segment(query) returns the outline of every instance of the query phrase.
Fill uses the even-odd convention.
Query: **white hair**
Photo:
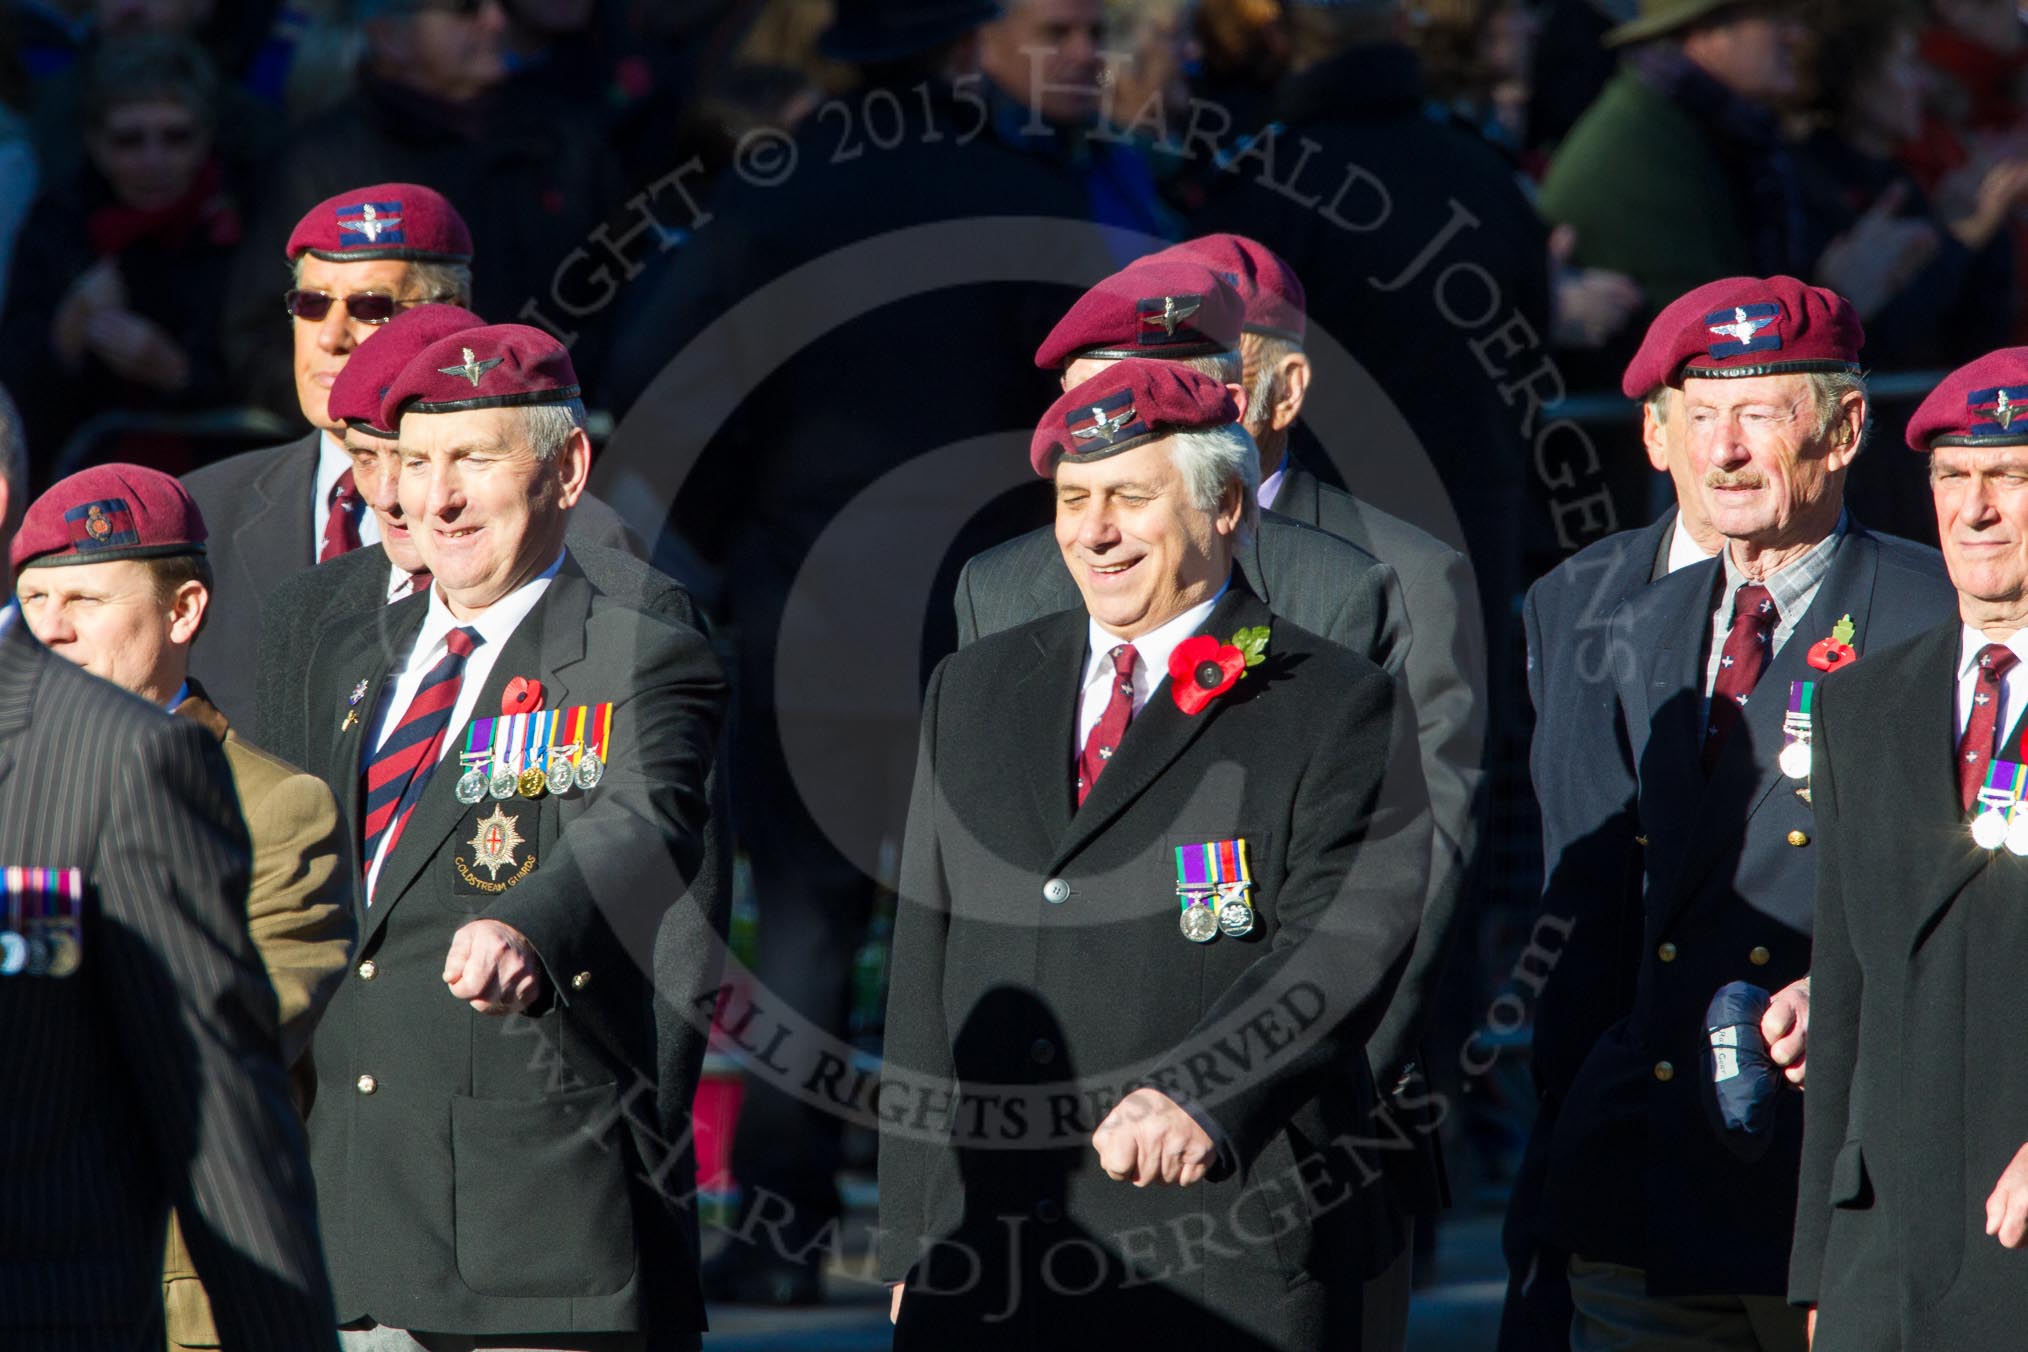
[[[1258,527],[1259,452],[1251,436],[1237,424],[1180,431],[1171,436],[1170,451],[1172,462],[1184,481],[1193,506],[1206,512],[1216,512],[1228,487],[1236,481],[1242,490],[1243,503],[1239,540],[1244,543]]]
[[[1243,363],[1241,355],[1237,349],[1196,357],[1175,359],[1175,364],[1191,370],[1227,385],[1239,385],[1243,378]]]
[[[565,402],[529,405],[522,408],[522,428],[538,460],[547,461],[554,460],[573,432],[586,426],[587,417],[585,405],[580,398]]]
[[[1864,449],[1872,434],[1874,423],[1873,409],[1864,376],[1859,372],[1807,372],[1817,414],[1816,436],[1821,439],[1840,418],[1842,404],[1847,394],[1856,393],[1862,397],[1862,421],[1855,453]]]
[[[1282,391],[1281,364],[1286,357],[1303,353],[1302,346],[1297,342],[1281,335],[1251,334],[1256,344],[1256,374],[1248,393],[1247,423],[1265,428],[1272,415],[1272,411]]]

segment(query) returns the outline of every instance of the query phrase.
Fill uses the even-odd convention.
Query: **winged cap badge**
[[[1751,342],[1761,330],[1774,322],[1774,316],[1751,318],[1744,307],[1734,307],[1734,320],[1725,324],[1710,326],[1709,331],[1716,335],[1733,338],[1742,343]]]
[[[1180,325],[1195,315],[1202,306],[1202,298],[1197,296],[1164,296],[1162,300],[1163,308],[1159,313],[1149,313],[1141,316],[1142,323],[1151,326],[1160,326],[1168,336],[1173,336]]]
[[[377,242],[382,230],[391,230],[400,225],[403,219],[399,214],[380,216],[372,203],[365,203],[360,209],[360,216],[356,219],[340,217],[339,224],[341,229],[363,234],[369,242]]]
[[[461,347],[463,364],[437,369],[441,374],[465,377],[475,389],[485,374],[502,362],[503,358],[495,357],[479,361],[470,347]]]
[[[1133,404],[1129,404],[1119,413],[1108,418],[1101,406],[1092,406],[1091,411],[1095,424],[1089,428],[1073,430],[1073,435],[1081,441],[1100,439],[1110,440],[1115,435],[1137,415]]]

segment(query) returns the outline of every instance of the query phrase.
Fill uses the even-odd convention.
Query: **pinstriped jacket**
[[[249,845],[223,756],[214,738],[48,653],[11,612],[0,640],[0,864],[84,870],[80,965],[70,977],[0,977],[0,1345],[122,1349],[161,1343],[161,1249],[171,1203],[184,1216],[188,1243],[213,1297],[225,1349],[330,1348],[336,1343],[304,1146],[279,1064],[276,1002],[246,928]]]

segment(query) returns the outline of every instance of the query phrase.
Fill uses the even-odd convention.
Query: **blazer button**
[[[371,982],[377,975],[377,965],[373,959],[365,959],[358,964],[357,973],[360,979]]]
[[[1042,894],[1045,901],[1051,904],[1060,904],[1066,901],[1071,894],[1071,890],[1067,881],[1061,878],[1051,878],[1043,885]]]
[[[1677,946],[1672,942],[1664,942],[1658,946],[1657,955],[1661,962],[1668,963],[1674,962],[1678,954]]]
[[[363,1095],[373,1095],[377,1090],[377,1080],[370,1074],[363,1074],[358,1077],[356,1083],[357,1091]]]
[[[1050,1040],[1043,1038],[1038,1038],[1031,1044],[1030,1053],[1031,1058],[1037,1065],[1049,1065],[1056,1057],[1056,1047]]]
[[[1649,844],[1649,838],[1645,835],[1636,835],[1634,838],[1635,843],[1640,846],[1646,848]]]
[[[1034,1211],[1036,1219],[1046,1224],[1053,1224],[1062,1219],[1062,1211],[1060,1205],[1053,1199],[1045,1198],[1038,1202]]]
[[[580,971],[571,978],[571,986],[573,990],[582,991],[590,985],[592,980],[592,974],[588,971]]]
[[[1767,966],[1771,960],[1771,951],[1764,946],[1756,946],[1749,953],[1749,962],[1756,966]]]
[[[1787,842],[1793,847],[1803,847],[1809,844],[1810,838],[1806,833],[1800,830],[1792,830],[1787,837]]]
[[[1672,1080],[1675,1073],[1673,1065],[1665,1060],[1657,1062],[1653,1070],[1653,1074],[1658,1081],[1666,1083]]]

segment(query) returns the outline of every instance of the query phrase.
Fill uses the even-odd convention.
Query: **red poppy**
[[[1834,671],[1856,660],[1858,655],[1853,647],[1833,637],[1818,641],[1807,653],[1807,661],[1812,667],[1827,672]]]
[[[1195,715],[1217,697],[1233,687],[1247,668],[1247,654],[1239,647],[1222,643],[1211,635],[1196,635],[1179,643],[1169,657],[1170,693],[1177,707],[1186,715]]]
[[[511,679],[504,691],[501,712],[503,716],[511,716],[541,711],[543,705],[543,691],[540,682],[526,677],[518,676]]]

